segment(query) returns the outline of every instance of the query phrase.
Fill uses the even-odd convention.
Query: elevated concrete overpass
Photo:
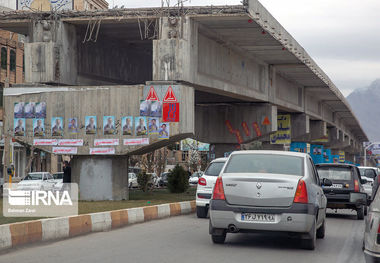
[[[117,186],[125,182],[115,179],[122,170],[122,159],[113,155],[126,155],[142,153],[191,135],[202,141],[214,144],[216,156],[234,149],[239,144],[261,139],[265,148],[282,149],[282,144],[273,144],[273,134],[285,129],[280,123],[284,116],[290,116],[291,132],[288,139],[294,142],[312,142],[321,138],[320,143],[336,152],[343,149],[348,160],[354,161],[354,154],[361,152],[363,142],[369,140],[344,97],[332,82],[307,53],[258,1],[250,0],[238,6],[132,9],[121,9],[91,12],[32,13],[22,12],[0,14],[0,27],[9,30],[26,35],[25,54],[25,77],[27,84],[5,90],[5,101],[10,109],[17,100],[39,100],[55,96],[69,87],[71,91],[80,90],[85,101],[87,88],[95,96],[93,88],[102,89],[102,94],[111,104],[121,105],[119,93],[111,91],[113,86],[135,96],[123,95],[127,103],[137,104],[127,111],[134,115],[138,115],[138,104],[130,102],[146,99],[151,86],[157,90],[171,85],[177,87],[181,109],[181,120],[177,123],[171,123],[170,139],[164,141],[151,138],[149,145],[116,147],[116,154],[98,159],[87,154],[95,139],[105,138],[104,134],[73,136],[63,135],[64,138],[83,138],[88,143],[78,150],[74,169],[79,175],[78,181],[88,177],[83,171],[96,178],[97,169],[87,170],[89,163],[93,167],[104,166],[104,159],[109,159],[115,169],[111,177],[112,199],[124,198],[127,189]],[[66,119],[74,114],[83,118],[87,115],[96,114],[102,116],[115,115],[118,119],[126,113],[118,106],[105,112],[100,99],[97,106],[87,107],[85,102],[72,112],[66,110],[71,104],[66,98],[58,110],[50,112],[48,116],[55,116],[60,113]],[[5,128],[9,134],[14,124],[13,112],[8,112]],[[33,144],[33,136],[16,137],[15,139]],[[38,92],[42,86],[52,89],[48,92]],[[52,151],[52,146],[40,146],[44,151]],[[118,134],[107,138],[126,139]],[[162,90],[159,96],[162,101],[164,95]]]

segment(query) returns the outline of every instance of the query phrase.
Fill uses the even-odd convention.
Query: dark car
[[[160,187],[164,187],[168,185],[168,176],[169,172],[164,172],[166,173],[162,173],[160,178],[159,179],[158,184]]]
[[[328,187],[327,186],[323,187],[324,192],[327,198],[327,208],[338,209],[351,209],[357,211],[357,219],[362,220],[367,213],[367,195],[362,185],[366,183],[366,180],[361,178],[359,170],[356,166],[347,164],[337,164],[320,164],[316,165],[320,179],[328,179],[332,181],[332,186]]]

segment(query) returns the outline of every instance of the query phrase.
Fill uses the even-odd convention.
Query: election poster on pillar
[[[278,128],[277,126],[277,131],[271,134],[270,137],[270,143],[273,144],[290,144],[291,142],[291,115],[289,114],[281,114],[277,116],[277,122]]]

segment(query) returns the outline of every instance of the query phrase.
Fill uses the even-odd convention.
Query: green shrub
[[[182,193],[184,192],[188,189],[189,185],[188,178],[188,174],[184,169],[184,168],[178,165],[177,165],[169,175],[168,173],[168,188],[171,193]]]
[[[143,172],[137,175],[137,181],[140,189],[144,192],[146,192],[148,189],[151,183],[151,174],[147,174],[146,172]]]

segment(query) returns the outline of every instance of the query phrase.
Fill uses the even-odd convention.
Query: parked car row
[[[370,191],[367,186],[378,179],[377,170],[375,175],[371,172],[362,172],[357,166],[345,164],[325,164],[315,165],[308,154],[291,152],[275,151],[238,151],[233,153],[227,158],[217,159],[210,163],[203,176],[199,178],[196,196],[197,217],[204,218],[210,215],[209,232],[214,243],[224,243],[227,234],[233,233],[266,232],[281,232],[300,238],[303,248],[313,250],[316,246],[316,238],[325,238],[326,226],[326,208],[356,210],[358,220],[363,220],[367,211],[367,205],[373,200],[367,197]],[[374,244],[380,243],[380,194],[376,194],[370,207],[369,214],[366,221],[371,221],[375,226],[376,233],[368,232],[367,236],[372,235],[379,239]],[[369,249],[364,245],[368,251],[380,253],[380,247]]]

